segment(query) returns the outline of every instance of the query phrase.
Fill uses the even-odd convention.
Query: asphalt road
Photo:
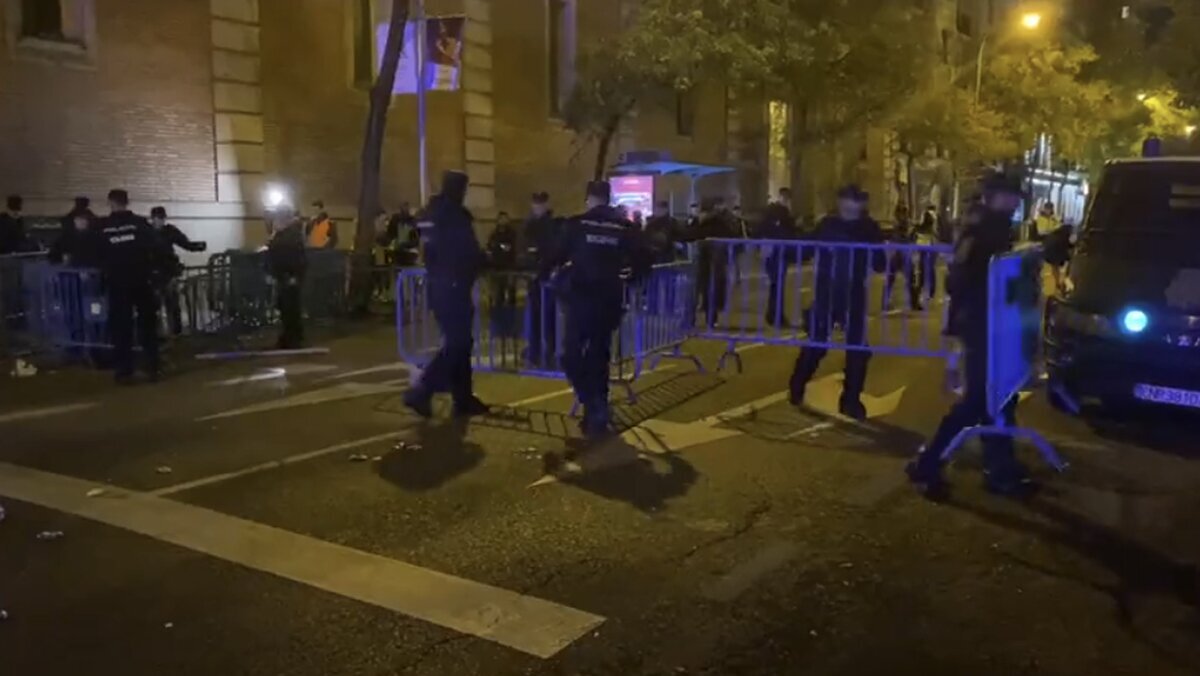
[[[1020,409],[1022,422],[1048,436],[1073,465],[1059,477],[1024,451],[1047,489],[1026,504],[993,498],[981,491],[976,449],[966,450],[949,473],[956,492],[948,505],[929,504],[908,491],[900,470],[949,405],[938,361],[900,357],[874,358],[868,385],[872,421],[857,425],[829,415],[842,359],[831,354],[805,410],[792,409],[781,396],[795,351],[772,346],[743,350],[744,373],[697,373],[684,361],[667,361],[637,382],[638,402],[619,409],[627,434],[595,452],[598,464],[558,482],[544,478],[539,457],[577,444],[563,383],[481,374],[476,388],[497,412],[467,424],[417,421],[399,403],[409,372],[395,362],[394,333],[383,329],[331,342],[328,357],[194,367],[159,385],[114,390],[102,374],[50,373],[0,385],[0,600],[0,672],[7,676],[71,674],[192,675],[821,674],[1195,674],[1200,667],[1200,530],[1200,465],[1194,417],[1086,421],[1054,413],[1034,391]],[[712,368],[722,346],[697,341],[688,347]]]

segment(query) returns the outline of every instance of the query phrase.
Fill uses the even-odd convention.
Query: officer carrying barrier
[[[472,366],[477,371],[559,379],[567,377],[559,360],[565,332],[565,313],[552,282],[539,282],[535,274],[518,272],[492,272],[478,279],[473,290],[474,315]],[[690,360],[698,370],[703,370],[699,360],[683,351],[683,344],[691,337],[695,303],[694,267],[688,262],[655,266],[646,281],[626,287],[626,312],[614,337],[611,373],[613,381],[634,401],[632,383],[664,357]],[[396,285],[396,310],[399,354],[406,362],[426,366],[442,340],[429,301],[427,276],[424,268],[406,268],[399,272]]]
[[[698,283],[701,317],[693,337],[725,342],[726,348],[718,367],[732,359],[740,373],[743,364],[735,348],[748,343],[907,356],[946,358],[954,348],[943,332],[948,305],[943,280],[947,260],[952,252],[949,246],[888,243],[880,244],[793,240],[710,239],[703,242],[698,262]],[[739,257],[762,264],[761,274],[742,274],[740,282],[735,281],[734,267],[739,264]]]

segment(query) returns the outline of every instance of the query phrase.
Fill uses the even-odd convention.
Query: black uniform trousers
[[[302,291],[302,278],[293,276],[276,278],[276,298],[277,308],[280,314],[281,332],[279,343],[280,349],[294,349],[300,347],[303,343],[304,337]]]
[[[987,411],[987,334],[977,332],[967,340],[964,357],[965,369],[964,392],[959,401],[953,405],[917,461],[919,473],[931,475],[938,473],[942,464],[941,457],[954,438],[963,430],[972,426],[994,424]],[[1012,438],[1005,435],[987,435],[982,438],[985,469],[991,474],[1003,475],[1017,469]],[[1007,425],[1016,426],[1015,414],[1018,397],[1014,397],[1005,407],[1001,413]]]
[[[866,326],[865,297],[851,297],[849,301],[817,303],[810,309],[807,323],[809,339],[815,342],[828,342],[833,327],[838,324],[843,328],[847,345],[866,347]],[[844,399],[858,399],[865,385],[870,353],[864,350],[846,350],[845,377],[842,395]],[[822,347],[803,347],[798,355],[790,382],[790,388],[793,393],[801,393],[814,376],[828,350]]]
[[[573,296],[568,299],[561,358],[566,375],[580,402],[589,407],[605,407],[608,401],[611,354],[613,334],[619,328],[622,310],[619,291],[616,298],[605,300]]]
[[[154,286],[148,279],[132,279],[110,278],[108,282],[108,319],[113,343],[115,372],[118,377],[130,377],[135,370],[134,353],[135,325],[138,343],[143,351],[145,370],[156,375],[159,370],[158,304]]]
[[[726,309],[728,298],[729,270],[727,262],[723,258],[717,257],[707,260],[701,260],[698,278],[698,292],[701,308],[704,314],[705,326],[712,327],[716,325],[722,312]]]
[[[924,280],[924,265],[928,254],[921,254],[916,257],[918,262],[914,265],[914,256],[908,253],[901,252],[893,255],[888,267],[885,298],[890,301],[897,275],[902,275],[906,278],[909,297],[909,305],[912,310],[920,310],[920,290]]]
[[[773,253],[766,261],[765,270],[768,281],[767,310],[764,318],[766,324],[770,326],[781,326],[788,322],[785,305],[786,299],[786,281],[789,268],[786,257],[783,253]]]
[[[422,374],[419,387],[426,396],[448,391],[457,403],[468,401],[473,394],[473,380],[472,365],[474,308],[472,301],[472,285],[464,283],[439,283],[435,282],[430,295],[434,317],[443,335],[443,344]]]

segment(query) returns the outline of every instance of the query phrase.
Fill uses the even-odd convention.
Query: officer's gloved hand
[[[200,242],[199,244],[198,242],[198,247],[197,251],[200,252],[206,252],[208,248],[207,242]]]

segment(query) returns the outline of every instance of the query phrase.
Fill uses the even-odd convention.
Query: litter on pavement
[[[43,541],[52,541],[60,539],[64,537],[65,533],[61,531],[43,531],[37,534],[36,539]]]

